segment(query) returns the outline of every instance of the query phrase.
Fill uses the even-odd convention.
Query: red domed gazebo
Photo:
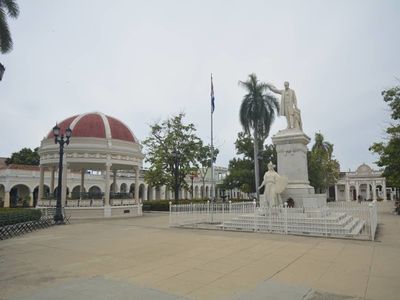
[[[142,147],[132,131],[124,123],[117,119],[99,112],[92,112],[70,117],[58,123],[62,135],[69,126],[72,130],[72,135],[69,145],[65,147],[62,192],[62,201],[64,207],[67,197],[67,192],[66,188],[68,169],[72,172],[80,172],[81,176],[81,195],[84,191],[84,186],[85,174],[87,170],[96,171],[100,174],[104,180],[104,196],[102,196],[101,207],[104,207],[104,216],[109,216],[113,215],[110,202],[111,175],[113,172],[113,181],[115,181],[117,171],[133,171],[135,174],[135,186],[138,187],[139,172],[142,166],[144,156],[142,153]],[[39,199],[43,199],[44,172],[49,169],[52,173],[51,187],[50,190],[54,191],[54,174],[58,167],[59,157],[59,146],[54,143],[54,137],[52,129],[42,141],[39,152],[40,156],[40,172]],[[139,190],[137,187],[134,193],[135,205],[139,205]]]

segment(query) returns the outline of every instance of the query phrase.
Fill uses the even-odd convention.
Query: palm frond
[[[12,50],[13,43],[12,42],[11,36],[8,25],[6,21],[6,16],[4,10],[0,8],[0,52],[4,54]]]
[[[19,14],[19,8],[17,3],[13,0],[0,0],[0,9],[4,7],[7,11],[9,16],[13,18],[17,18]]]

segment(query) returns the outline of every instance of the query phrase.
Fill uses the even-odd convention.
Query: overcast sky
[[[296,92],[306,134],[313,138],[316,132],[321,132],[326,140],[334,144],[334,155],[339,160],[342,170],[354,169],[363,162],[371,164],[378,158],[368,151],[369,145],[384,138],[384,130],[390,121],[388,108],[381,98],[381,91],[400,83],[395,77],[400,77],[400,1],[242,1],[162,1],[44,0],[28,1],[17,0],[21,12],[18,19],[9,21],[15,48],[10,54],[0,56],[0,60],[7,69],[0,87],[0,156],[7,156],[23,147],[36,147],[56,122],[75,114],[98,111],[120,119],[128,125],[141,141],[149,135],[149,124],[182,112],[186,112],[186,121],[196,125],[200,137],[208,143],[210,139],[210,73],[214,73],[214,83],[216,102],[214,132],[216,146],[221,150],[216,164],[226,166],[235,153],[234,142],[241,128],[238,117],[239,109],[244,92],[238,85],[238,80],[245,80],[250,73],[256,73],[260,80],[272,83],[282,89],[285,79]],[[279,118],[272,127],[271,136],[286,126],[285,118]]]

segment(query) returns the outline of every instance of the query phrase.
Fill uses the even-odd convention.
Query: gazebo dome
[[[142,152],[142,147],[130,128],[121,121],[117,119],[99,112],[91,112],[72,116],[58,123],[60,129],[60,133],[64,134],[66,129],[70,126],[72,133],[69,145],[65,146],[65,161],[71,170],[80,170],[85,169],[100,170],[104,169],[106,164],[110,166],[112,170],[127,170],[137,168],[141,168],[144,156]],[[39,150],[41,166],[50,167],[57,167],[59,156],[59,145],[54,143],[54,135],[52,129],[41,142],[41,146]]]
[[[112,139],[138,143],[138,141],[131,130],[124,123],[117,119],[99,112],[92,112],[73,116],[65,119],[58,124],[62,133],[69,127],[73,130],[73,137],[101,138],[106,139]],[[47,139],[53,139],[54,137],[52,129],[47,135]]]

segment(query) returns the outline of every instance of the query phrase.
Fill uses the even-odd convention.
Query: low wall
[[[142,205],[140,204],[138,205],[112,206],[106,207],[65,207],[64,212],[66,216],[71,218],[71,220],[76,219],[93,219],[115,217],[134,217],[143,215],[142,210]],[[53,207],[39,207],[37,208],[52,209],[56,209]]]

